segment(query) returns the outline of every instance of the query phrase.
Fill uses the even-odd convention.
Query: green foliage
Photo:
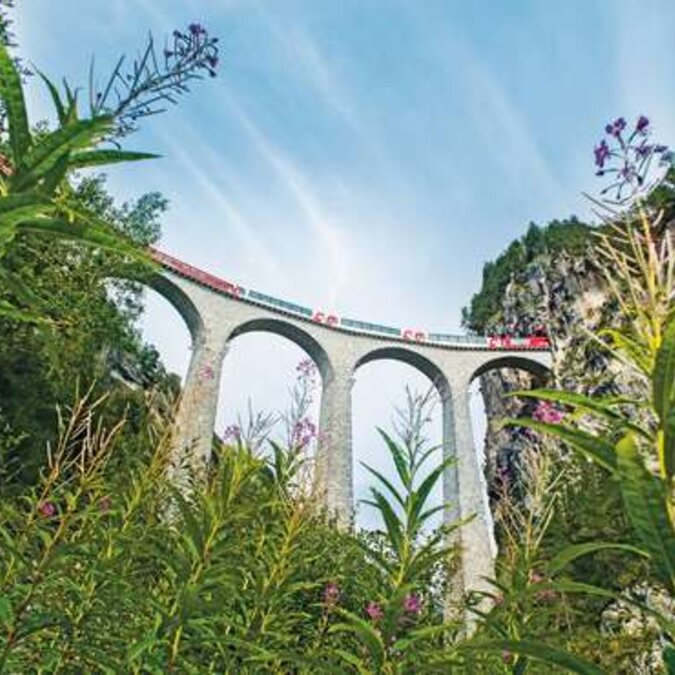
[[[493,262],[486,263],[483,269],[481,290],[473,296],[470,305],[463,309],[463,325],[472,332],[481,333],[485,332],[489,326],[499,319],[502,298],[506,287],[513,277],[518,277],[530,264],[544,257],[552,257],[563,250],[573,254],[579,254],[585,250],[591,241],[592,228],[574,217],[561,221],[555,220],[542,227],[531,222],[526,234],[522,238],[511,243],[504,253]]]
[[[603,346],[617,359],[640,375],[643,398],[637,400],[600,398],[553,391],[516,392],[512,395],[545,399],[567,406],[571,411],[561,424],[547,424],[531,420],[510,420],[508,424],[529,427],[546,433],[568,444],[571,448],[609,473],[618,484],[626,514],[644,554],[648,556],[652,573],[671,594],[675,593],[675,519],[673,515],[673,470],[672,423],[675,400],[673,392],[673,354],[675,350],[675,331],[673,255],[669,241],[660,242],[646,215],[642,213],[638,219],[629,219],[622,231],[613,225],[614,236],[603,235],[601,253],[614,264],[605,274],[625,320],[624,329],[604,332],[608,340]],[[669,643],[675,640],[673,619],[648,607],[640,608],[656,617]],[[582,585],[581,592],[601,595],[610,592],[592,585]]]
[[[34,136],[30,130],[20,75],[5,46],[0,43],[0,98],[6,109],[8,124],[8,144],[11,172],[2,178],[0,184],[0,230],[4,244],[0,251],[0,256],[5,254],[9,243],[22,232],[32,232],[74,240],[139,258],[138,249],[94,213],[73,200],[65,178],[74,169],[115,162],[151,158],[148,154],[108,150],[103,154],[93,151],[112,131],[115,119],[104,114],[90,119],[79,119],[77,108],[77,94],[66,88],[65,99],[60,96],[55,86],[45,78],[58,112],[59,126],[53,131]]]
[[[96,251],[110,251],[151,268],[150,258],[138,244],[145,244],[154,234],[150,231],[138,240],[129,237],[125,228],[114,228],[101,209],[91,209],[78,197],[69,180],[75,170],[156,157],[147,153],[124,151],[110,141],[124,128],[126,133],[135,129],[134,120],[158,111],[153,106],[159,100],[173,101],[172,95],[186,91],[185,83],[200,76],[199,71],[206,69],[213,76],[217,57],[216,40],[202,37],[206,32],[200,28],[199,34],[180,35],[184,58],[178,60],[168,72],[157,71],[152,38],[141,62],[135,63],[131,84],[122,77],[120,60],[106,89],[99,98],[91,91],[90,116],[81,118],[78,107],[78,89],[73,90],[64,81],[63,92],[43,74],[39,73],[54,103],[58,124],[54,130],[42,128],[37,134],[31,131],[19,67],[7,51],[7,22],[3,14],[0,44],[0,107],[7,121],[6,136],[3,140],[2,170],[0,174],[0,289],[10,291],[14,300],[0,300],[0,314],[14,320],[43,321],[32,287],[5,260],[8,253],[25,235],[38,236],[94,247]],[[124,95],[115,108],[107,108],[107,96],[111,91],[118,95],[124,89]],[[157,205],[149,203],[144,207],[152,209]]]
[[[0,317],[0,410],[6,426],[0,430],[0,440],[21,433],[23,439],[7,450],[6,461],[12,466],[19,465],[22,478],[29,481],[43,461],[46,443],[54,441],[57,407],[69,403],[78,387],[84,391],[94,384],[98,393],[112,393],[104,406],[113,420],[129,405],[129,414],[137,427],[146,412],[142,391],[135,392],[112,378],[111,373],[120,361],[133,364],[144,387],[160,386],[167,393],[175,386],[158,362],[156,352],[142,342],[134,324],[141,311],[141,285],[128,279],[144,279],[144,267],[103,251],[90,251],[86,256],[65,244],[49,242],[39,237],[25,236],[14,245],[2,264],[33,293],[32,307],[38,310],[43,320],[39,325],[15,320],[9,316]],[[157,194],[145,195],[136,202],[115,206],[105,189],[104,177],[84,178],[73,187],[76,199],[137,241],[150,244],[158,235],[158,218],[166,207],[166,201]],[[0,295],[0,299],[13,306],[20,300],[7,288]]]

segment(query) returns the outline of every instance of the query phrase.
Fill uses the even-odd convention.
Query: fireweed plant
[[[603,198],[607,199],[607,195],[612,195],[612,202],[617,205],[626,204],[650,193],[663,177],[663,169],[669,165],[672,155],[667,146],[650,142],[651,127],[649,119],[642,114],[631,127],[624,118],[620,117],[605,126],[605,136],[594,149],[595,164],[597,168],[596,175],[602,177],[611,177],[611,182],[600,193]]]
[[[452,459],[439,461],[440,448],[429,444],[425,431],[436,399],[435,390],[431,389],[425,394],[414,394],[407,388],[407,406],[398,410],[394,427],[397,439],[379,429],[395,470],[399,486],[368,465],[363,465],[376,480],[376,485],[370,488],[371,498],[362,502],[375,509],[381,518],[384,538],[378,547],[372,539],[364,539],[363,551],[384,582],[381,594],[371,598],[358,615],[344,610],[336,611],[343,621],[329,629],[335,633],[353,633],[363,645],[360,655],[339,653],[345,663],[356,667],[359,672],[409,673],[425,664],[430,667],[460,661],[447,648],[460,632],[460,621],[443,621],[449,578],[452,572],[455,546],[450,534],[460,523],[435,528],[429,534],[424,527],[445,505],[429,506],[429,498]]]
[[[598,234],[597,254],[612,298],[620,310],[621,328],[605,329],[589,337],[634,377],[634,395],[602,397],[555,390],[516,392],[516,396],[536,398],[567,412],[556,419],[516,419],[507,423],[546,434],[564,443],[582,456],[605,470],[619,485],[626,513],[634,531],[639,550],[632,551],[648,557],[653,576],[671,595],[675,594],[675,509],[673,499],[673,478],[675,474],[675,258],[672,241],[672,223],[661,223],[662,213],[650,203],[650,195],[642,193],[649,165],[634,147],[642,147],[649,121],[641,116],[627,140],[622,137],[626,124],[622,117],[607,126],[607,133],[616,138],[621,148],[623,169],[615,173],[616,180],[608,189],[617,191],[615,196],[632,195],[623,212],[611,210]],[[662,658],[667,672],[675,674],[675,619],[640,603],[629,596],[620,596],[610,590],[569,580],[541,584],[541,590],[553,592],[586,593],[610,599],[620,598],[657,620],[662,632]],[[596,162],[600,167],[611,155],[602,143],[595,150]],[[606,544],[591,541],[576,547],[578,551],[594,551]],[[664,146],[651,146],[650,154],[665,154]]]
[[[103,87],[97,86],[93,65],[90,71],[88,115],[80,115],[79,89],[73,89],[64,81],[62,91],[43,74],[39,73],[51,97],[57,116],[57,127],[52,131],[31,129],[23,91],[22,74],[4,42],[0,40],[0,103],[6,119],[6,126],[0,138],[0,276],[1,289],[12,295],[13,301],[0,297],[0,313],[16,319],[37,319],[30,309],[37,300],[29,285],[3,263],[6,252],[16,239],[25,234],[49,236],[114,252],[149,265],[149,259],[133,242],[78,201],[69,179],[76,170],[156,157],[148,153],[124,151],[119,146],[120,139],[135,130],[140,119],[162,112],[165,106],[176,102],[178,96],[188,91],[188,84],[205,75],[214,76],[218,65],[217,39],[210,37],[200,24],[191,24],[186,32],[176,31],[161,56],[157,54],[152,35],[140,57],[126,70],[123,56]]]

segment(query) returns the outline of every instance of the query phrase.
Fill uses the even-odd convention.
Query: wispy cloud
[[[233,112],[263,158],[273,170],[285,188],[290,193],[317,239],[321,251],[330,262],[330,269],[325,270],[326,277],[332,281],[326,301],[331,306],[336,303],[339,295],[349,277],[350,267],[349,255],[341,231],[341,227],[325,212],[303,173],[280,148],[275,145],[234,100],[230,99],[229,104]]]
[[[659,138],[671,144],[675,142],[675,120],[673,113],[675,106],[675,96],[671,84],[675,79],[675,61],[672,57],[673,51],[673,40],[672,27],[675,22],[675,8],[671,2],[646,3],[658,7],[658,11],[644,12],[644,6],[628,2],[616,3],[612,18],[613,36],[616,41],[616,53],[615,68],[612,74],[618,96],[618,108],[614,114],[637,115],[646,114],[654,121]]]
[[[192,193],[186,191],[185,199],[197,201],[203,210],[205,196],[210,203],[208,210],[213,220],[224,224],[227,230],[238,238],[243,246],[249,248],[257,261],[257,269],[269,279],[280,275],[279,265],[253,223],[247,219],[233,201],[227,198],[224,187],[228,178],[216,168],[222,162],[206,143],[194,137],[185,129],[183,134],[178,134],[174,133],[159,133],[158,138],[170,157],[177,162],[186,185],[196,186],[200,192]]]

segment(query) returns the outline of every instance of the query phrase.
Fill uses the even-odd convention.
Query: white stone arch
[[[156,274],[144,279],[138,280],[139,283],[153,289],[163,297],[174,307],[185,323],[190,333],[193,344],[198,340],[203,333],[204,329],[204,321],[196,305],[188,295],[166,275]]]
[[[393,360],[406,363],[428,377],[437,390],[442,400],[450,397],[451,393],[449,381],[442,369],[426,356],[404,346],[384,346],[373,348],[361,356],[354,365],[354,374],[362,366],[368,363],[384,360]]]
[[[236,326],[230,333],[228,337],[228,343],[247,333],[260,332],[275,334],[285,338],[297,345],[309,356],[316,365],[321,375],[323,384],[333,376],[333,366],[329,355],[319,341],[307,332],[292,322],[270,317],[260,317],[246,320]]]
[[[506,368],[522,370],[527,372],[534,376],[539,383],[543,383],[547,381],[551,375],[551,369],[548,364],[549,362],[549,356],[546,352],[546,358],[538,359],[532,356],[527,356],[515,354],[497,355],[486,360],[477,367],[469,377],[469,383],[492,370]]]

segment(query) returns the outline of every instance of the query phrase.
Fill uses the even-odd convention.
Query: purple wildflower
[[[318,429],[314,423],[307,418],[303,418],[296,423],[292,431],[292,437],[293,445],[302,448],[306,447],[308,445],[314,440],[318,438]]]
[[[224,440],[234,442],[240,442],[242,437],[242,431],[240,426],[236,424],[230,424],[225,430],[223,436]]]
[[[324,587],[323,596],[323,601],[326,606],[330,606],[335,605],[339,601],[341,594],[340,590],[336,583],[330,582]]]
[[[49,518],[53,517],[56,513],[56,507],[53,502],[49,501],[44,501],[39,505],[38,510],[41,516],[46,517],[44,518]]]
[[[365,609],[366,615],[373,621],[377,621],[383,617],[384,613],[381,607],[378,603],[372,601],[368,603]]]
[[[417,594],[411,594],[405,597],[403,607],[405,612],[412,614],[420,614],[422,607],[422,602],[420,598]]]
[[[605,130],[607,134],[618,138],[626,127],[626,121],[624,117],[619,117],[611,123],[606,125]]]
[[[305,359],[296,364],[296,370],[298,373],[298,379],[313,379],[315,376],[317,371],[317,367],[313,360],[309,359]]]
[[[641,159],[645,158],[650,155],[653,151],[655,146],[648,144],[644,141],[640,145],[635,147],[635,153],[637,157]]]
[[[611,155],[607,142],[603,139],[598,146],[597,145],[594,149],[596,167],[597,166],[602,169],[606,161]]]
[[[648,117],[641,115],[638,119],[636,124],[635,131],[640,134],[646,134],[648,128],[650,123]]]

